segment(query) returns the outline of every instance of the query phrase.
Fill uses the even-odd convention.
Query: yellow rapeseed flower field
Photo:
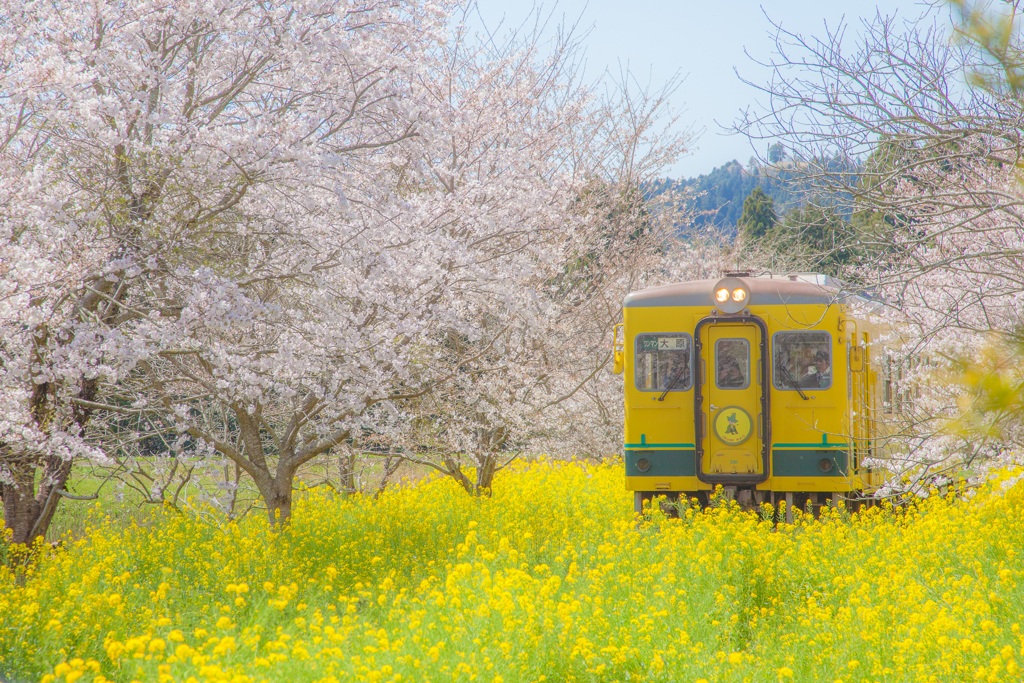
[[[1005,477],[959,502],[935,496],[907,509],[875,509],[852,517],[839,510],[816,520],[798,514],[796,525],[778,525],[727,505],[669,520],[657,515],[638,523],[618,465],[589,466],[541,461],[502,474],[493,499],[471,499],[451,482],[434,480],[373,499],[305,493],[289,529],[275,534],[257,517],[221,530],[167,511],[143,527],[120,528],[97,519],[87,536],[45,556],[22,581],[0,568],[0,671],[43,681],[275,682],[306,681],[602,681],[764,682],[1017,681],[1024,679],[1022,552],[1024,548],[1024,486]]]

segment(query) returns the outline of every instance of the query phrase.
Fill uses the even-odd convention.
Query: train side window
[[[692,349],[691,336],[685,333],[663,333],[659,334],[639,334],[635,340],[635,385],[638,390],[663,392],[671,385],[670,391],[688,391],[692,385],[691,351]]]
[[[716,376],[716,386],[721,389],[744,389],[748,387],[750,379],[749,345],[746,339],[718,339],[715,344]]]
[[[801,389],[822,389],[830,387],[832,383],[832,346],[829,332],[777,332],[773,338],[773,384],[776,389],[795,391],[797,387]]]

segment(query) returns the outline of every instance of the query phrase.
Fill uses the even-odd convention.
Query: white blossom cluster
[[[540,425],[547,404],[562,406],[602,373],[621,296],[648,278],[663,273],[678,212],[652,218],[643,212],[643,183],[683,150],[685,139],[657,127],[666,103],[663,94],[601,95],[578,82],[575,43],[563,32],[474,38],[461,20],[471,8],[435,0],[302,0],[284,5],[220,0],[148,0],[142,3],[98,2],[59,7],[27,0],[8,3],[0,40],[0,403],[0,472],[6,500],[46,497],[25,487],[37,467],[58,473],[70,459],[218,457],[239,465],[271,509],[287,514],[295,473],[305,462],[342,444],[368,444],[411,454],[509,451],[543,434],[566,433],[566,422]],[[562,410],[561,421],[596,412],[602,399]],[[156,500],[169,490],[164,482],[148,492]],[[153,480],[172,475],[164,462]]]

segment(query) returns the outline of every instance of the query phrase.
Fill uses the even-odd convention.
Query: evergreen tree
[[[790,211],[775,230],[778,246],[791,252],[804,252],[810,269],[831,275],[839,275],[842,268],[853,263],[855,241],[851,225],[843,219],[833,206],[821,205],[812,202]]]
[[[760,186],[756,186],[744,200],[742,213],[737,224],[742,235],[749,240],[756,240],[765,236],[775,225],[777,219],[772,198],[765,193]]]

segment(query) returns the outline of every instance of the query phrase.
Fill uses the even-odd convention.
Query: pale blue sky
[[[544,12],[555,9],[555,16],[572,25],[578,18],[580,28],[593,27],[585,40],[588,78],[596,77],[607,68],[617,75],[620,63],[642,80],[660,85],[678,71],[686,77],[673,99],[674,107],[682,110],[681,125],[697,133],[693,152],[668,171],[672,177],[695,176],[735,158],[744,164],[754,153],[746,139],[722,134],[719,124],[730,124],[742,109],[754,104],[758,94],[738,80],[734,68],[748,80],[764,82],[768,75],[747,58],[743,49],[762,60],[770,60],[774,47],[772,28],[764,13],[790,31],[807,36],[823,35],[825,23],[834,28],[844,16],[848,23],[858,25],[861,17],[874,16],[875,12],[913,20],[929,10],[929,4],[916,0],[848,0],[844,2],[809,2],[798,0],[696,2],[692,0],[633,0],[629,3],[613,0],[564,0],[544,3]],[[529,14],[532,4],[510,0],[478,0],[483,20],[492,28],[504,17],[507,25],[517,25]]]

